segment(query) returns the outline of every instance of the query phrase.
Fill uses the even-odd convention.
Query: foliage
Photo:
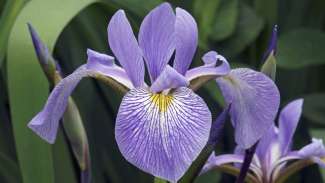
[[[106,27],[110,18],[117,9],[125,9],[135,31],[138,31],[142,18],[151,9],[163,1],[161,0],[57,0],[35,0],[27,2],[22,0],[0,0],[0,163],[0,182],[31,183],[79,182],[79,170],[62,129],[55,145],[51,146],[40,140],[26,127],[27,123],[43,105],[49,90],[47,81],[38,64],[27,27],[27,21],[33,25],[59,62],[63,73],[68,74],[86,61],[86,49],[90,48],[104,52],[111,53],[108,49]],[[310,136],[316,131],[319,136],[325,138],[325,51],[325,4],[323,0],[274,1],[262,0],[195,0],[185,1],[169,0],[173,6],[180,6],[190,12],[198,23],[200,37],[199,46],[193,65],[198,65],[202,62],[200,58],[207,51],[214,50],[227,57],[231,65],[243,65],[253,68],[260,68],[262,57],[268,42],[272,25],[279,24],[279,40],[276,58],[278,66],[276,81],[281,93],[281,99],[284,105],[290,100],[302,97],[306,99],[302,119],[295,137],[298,147],[310,140]],[[73,96],[82,116],[89,140],[93,176],[93,183],[116,182],[154,182],[153,177],[142,172],[128,163],[123,158],[118,150],[114,137],[115,116],[122,96],[101,82],[86,78],[77,89]],[[197,92],[207,101],[214,117],[221,111],[222,99],[214,84],[211,83]],[[300,174],[291,178],[289,182],[323,182],[320,169],[316,166],[304,169]],[[195,181],[198,183],[211,182],[233,182],[233,177],[216,171],[203,175]],[[233,148],[233,131],[227,123],[226,131],[215,152],[230,152]]]

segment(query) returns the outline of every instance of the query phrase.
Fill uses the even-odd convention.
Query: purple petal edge
[[[171,6],[169,3],[162,3],[162,4],[150,11],[148,15],[144,19],[141,25],[138,38],[139,42],[139,45],[142,50],[144,58],[146,62],[152,84],[160,74],[165,67],[172,55],[175,49],[175,37],[174,33],[175,25],[175,15]]]
[[[262,73],[247,68],[233,69],[227,76],[217,78],[216,80],[221,90],[227,104],[231,103],[232,105],[230,112],[231,119],[235,128],[235,139],[238,145],[243,149],[247,149],[253,146],[267,131],[273,123],[277,113],[280,101],[280,95],[276,86],[272,80]]]
[[[126,86],[132,86],[131,82],[126,75],[125,71],[121,68],[113,64],[113,57],[103,54],[98,53],[89,49],[87,50],[88,56],[88,63],[81,66],[77,69],[71,74],[60,81],[55,87],[51,93],[43,109],[28,123],[28,127],[34,131],[38,135],[43,139],[49,143],[53,144],[55,141],[59,125],[59,121],[64,113],[68,103],[68,99],[72,92],[83,77],[91,77],[95,76],[99,74],[104,75],[110,77],[115,80]]]
[[[174,65],[173,66],[180,74],[185,75],[185,74],[191,63],[197,47],[198,39],[198,34],[197,25],[193,17],[185,10],[180,8],[176,8],[176,16],[175,29],[176,49]]]
[[[179,73],[174,69],[170,66],[168,64],[159,76],[155,81],[150,88],[152,92],[156,93],[159,92],[160,92],[166,89],[178,88],[179,87],[188,86],[189,84],[189,83],[185,77]]]
[[[302,112],[303,100],[304,99],[298,99],[291,102],[284,107],[281,112],[279,116],[279,139],[282,152],[283,155],[287,153],[290,150],[293,137],[299,121]]]
[[[138,45],[137,41],[133,33],[130,23],[129,23],[123,10],[118,10],[113,16],[110,21],[107,29],[108,35],[108,41],[111,49],[114,54],[118,60],[125,70],[128,76],[132,82],[135,87],[139,87],[143,86],[144,82],[144,76],[145,70],[142,56],[142,52]]]

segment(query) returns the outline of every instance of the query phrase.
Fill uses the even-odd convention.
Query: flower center
[[[173,100],[173,96],[169,95],[162,94],[160,93],[155,93],[157,94],[152,94],[150,97],[150,99],[158,108],[160,112],[165,112],[170,104],[171,104]]]

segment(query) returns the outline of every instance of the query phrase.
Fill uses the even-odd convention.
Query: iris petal
[[[300,150],[298,152],[299,155],[306,158],[312,157],[314,157],[312,156],[321,158],[325,157],[325,148],[322,140],[320,139],[313,138],[311,143],[307,145]]]
[[[144,171],[156,176],[173,182],[178,180],[185,172],[207,143],[211,126],[211,114],[208,108],[202,99],[188,88],[182,87],[177,89],[168,95],[150,93],[147,88],[138,88],[130,90],[124,97],[119,109],[116,121],[115,135],[117,143],[121,152],[126,159],[133,164]]]
[[[152,85],[150,89],[151,89],[152,92],[156,93],[162,91],[166,89],[176,88],[184,86],[187,86],[189,83],[185,77],[179,73],[173,68],[170,66],[168,64],[156,80]]]
[[[139,36],[139,44],[143,52],[143,55],[147,65],[150,77],[152,82],[158,77],[168,62],[172,55],[175,49],[174,37],[175,21],[175,15],[169,3],[163,3],[152,10],[144,19],[140,27]]]
[[[51,93],[43,110],[40,112],[29,122],[28,127],[30,128],[43,139],[50,143],[54,143],[58,129],[59,121],[63,114],[67,106],[68,99],[74,89],[79,82],[82,78],[91,76],[92,77],[101,74],[109,77],[117,81],[126,86],[132,86],[132,83],[128,79],[124,70],[116,65],[112,65],[113,63],[112,57],[106,55],[100,54],[91,50],[88,50],[88,63],[79,67],[79,68],[70,75],[60,81],[55,87]]]
[[[246,149],[255,144],[267,131],[270,128],[274,121],[279,105],[280,96],[277,88],[273,81],[263,74],[247,68],[233,69],[227,76],[217,78],[216,80],[221,90],[226,102],[232,104],[230,111],[231,120],[235,128],[235,139],[237,143],[241,148]]]
[[[118,60],[125,70],[130,79],[135,87],[143,86],[144,82],[144,74],[145,72],[141,49],[139,47],[136,39],[133,33],[130,23],[129,23],[123,10],[119,10],[114,14],[109,23],[108,28],[108,39],[110,47],[112,51]]]
[[[174,67],[177,71],[183,75],[185,74],[191,63],[197,47],[198,39],[198,34],[197,25],[194,19],[188,12],[183,9],[179,8],[176,8],[176,20],[175,25],[176,51],[175,56]]]
[[[298,124],[302,111],[303,99],[300,99],[293,101],[286,105],[282,110],[279,117],[279,138],[281,146],[282,152],[282,154],[286,154],[290,149],[291,144],[293,136]]]

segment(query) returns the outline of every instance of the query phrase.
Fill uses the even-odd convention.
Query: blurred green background
[[[67,75],[80,65],[86,62],[86,49],[89,48],[111,54],[108,47],[106,30],[109,19],[117,9],[124,9],[137,35],[142,18],[154,7],[164,1],[161,0],[74,0],[0,0],[0,183],[79,183],[79,170],[65,136],[61,129],[55,145],[48,145],[35,135],[26,126],[29,121],[43,106],[49,91],[49,86],[37,60],[28,31],[26,23],[31,23],[51,50],[54,56],[58,60],[64,74]],[[278,24],[277,75],[276,81],[281,93],[281,106],[293,99],[301,97],[305,98],[303,115],[295,135],[294,148],[299,148],[308,143],[313,136],[325,139],[325,0],[169,0],[174,7],[180,6],[190,12],[196,19],[199,29],[199,46],[192,66],[202,64],[200,58],[206,51],[215,50],[226,57],[233,67],[247,67],[259,69],[263,55],[269,40],[273,25]],[[153,177],[142,172],[124,160],[118,150],[114,137],[114,128],[115,116],[122,96],[114,90],[101,82],[91,79],[84,79],[77,88],[73,95],[83,119],[89,141],[92,164],[92,183],[153,182]],[[222,101],[219,91],[213,81],[198,91],[207,102],[214,117],[221,111]],[[293,183],[325,182],[325,172],[315,165],[305,169],[287,181]],[[232,152],[234,146],[232,126],[227,123],[222,140],[217,147],[217,152]],[[196,179],[196,183],[215,182],[234,182],[234,177],[218,172],[210,172]]]

